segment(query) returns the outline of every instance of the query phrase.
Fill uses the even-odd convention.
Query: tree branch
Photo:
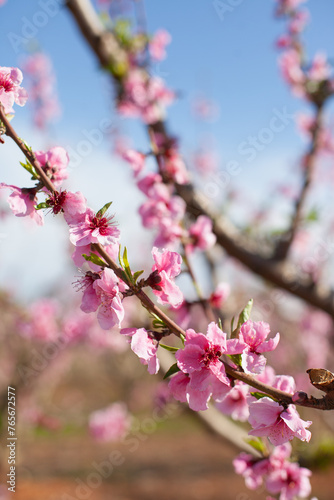
[[[231,256],[238,260],[254,273],[273,284],[300,298],[309,304],[320,309],[328,314],[334,319],[334,292],[323,293],[310,281],[303,281],[296,271],[292,273],[291,269],[284,273],[282,267],[273,262],[272,249],[267,249],[265,255],[259,246],[245,238],[224,218],[214,213],[209,207],[210,200],[196,192],[192,185],[176,185],[176,193],[186,201],[188,214],[195,216],[206,215],[213,220],[213,231],[216,235],[218,244]],[[126,53],[119,45],[113,34],[105,30],[89,0],[67,0],[67,5],[83,36],[88,42],[101,63],[106,66],[112,61],[127,57]],[[151,132],[158,132],[168,138],[169,136],[164,122],[159,121],[153,124],[147,125],[149,136],[151,136]],[[119,87],[122,80],[113,74],[114,80]],[[297,214],[296,221],[298,220],[301,207],[296,210]]]

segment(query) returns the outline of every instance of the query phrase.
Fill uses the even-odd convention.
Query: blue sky
[[[279,75],[274,41],[284,28],[284,24],[273,16],[275,1],[265,0],[241,1],[222,20],[216,11],[214,0],[171,0],[165,1],[145,0],[148,29],[152,32],[159,28],[165,28],[172,34],[172,42],[168,49],[168,58],[153,69],[155,73],[165,78],[169,87],[179,92],[180,98],[168,111],[168,120],[171,131],[180,136],[183,151],[188,152],[195,148],[203,134],[213,134],[222,162],[223,170],[229,160],[237,160],[242,165],[242,174],[234,180],[236,186],[243,185],[258,196],[264,184],[269,183],[278,175],[291,175],[291,167],[305,147],[291,123],[283,129],[254,161],[250,162],[237,151],[241,143],[267,126],[276,110],[287,109],[290,114],[308,106],[293,97]],[[140,125],[134,121],[117,120],[113,112],[110,83],[100,70],[94,56],[81,38],[68,12],[62,8],[53,16],[39,17],[47,0],[9,0],[0,10],[0,66],[19,66],[26,51],[21,43],[14,44],[15,36],[25,36],[32,29],[31,45],[38,43],[52,59],[57,77],[59,97],[63,111],[62,117],[46,136],[32,128],[29,107],[17,108],[14,123],[20,134],[37,150],[57,144],[76,149],[79,142],[84,138],[83,131],[98,127],[102,119],[109,118],[131,136],[132,144],[147,152],[146,137]],[[128,217],[133,221],[137,201],[135,189],[129,185],[130,177],[126,167],[110,156],[111,145],[106,135],[102,144],[83,159],[79,166],[71,170],[71,184],[74,189],[82,189],[96,210],[113,196],[118,221],[125,224]],[[334,57],[334,2],[330,0],[309,0],[306,5],[311,11],[312,21],[305,33],[308,51],[312,55],[320,49]],[[18,262],[16,249],[21,246],[20,239],[23,220],[15,220],[15,229],[4,228],[9,237],[0,243],[0,250],[4,264],[0,274],[0,279],[9,279],[9,272],[24,283],[23,289],[29,292],[33,274],[28,270],[22,275]],[[28,181],[26,174],[18,170],[18,160],[22,158],[13,147],[7,144],[0,149],[0,159],[3,175],[2,182],[21,185]],[[220,108],[220,117],[212,123],[203,123],[193,118],[190,110],[192,99],[199,94],[203,94],[217,102]],[[63,245],[63,229],[58,223],[48,220],[49,231],[58,231],[57,235]],[[124,228],[126,241],[134,241],[137,236],[133,224]],[[45,242],[44,229],[36,230],[39,245],[46,245],[45,253],[53,251]],[[52,270],[54,280],[59,274],[59,266]],[[60,257],[61,266],[65,267],[66,257]],[[35,243],[31,243],[31,258],[33,258]],[[128,200],[124,205],[124,189]],[[57,0],[48,0],[58,6]],[[92,183],[92,168],[95,173]]]

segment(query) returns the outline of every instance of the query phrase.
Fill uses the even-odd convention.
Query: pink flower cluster
[[[98,441],[102,441],[106,442],[122,440],[127,434],[130,431],[132,418],[124,403],[116,402],[104,409],[93,412],[90,416],[89,421],[89,429],[92,437]]]
[[[34,123],[38,128],[43,129],[50,123],[51,123],[60,115],[60,108],[55,87],[55,76],[53,72],[52,63],[49,57],[42,52],[38,52],[27,57],[23,67],[25,72],[28,77],[28,83],[30,83],[29,95],[34,113]]]
[[[215,244],[216,238],[212,231],[212,220],[205,216],[200,216],[188,229],[184,228],[183,222],[186,206],[182,198],[172,194],[173,186],[163,181],[162,175],[155,173],[149,173],[137,180],[144,167],[145,155],[137,151],[131,149],[123,152],[122,156],[132,167],[138,188],[149,198],[139,207],[139,213],[144,227],[159,230],[158,234],[155,239],[154,244],[159,247],[175,247],[183,239],[186,243],[186,249],[189,254],[196,249],[207,250]],[[164,153],[160,158],[163,174],[173,183],[183,184],[188,182],[188,175],[184,164],[175,147],[166,148],[162,146]]]
[[[5,113],[8,114],[14,113],[13,107],[14,103],[18,104],[20,106],[24,106],[27,100],[28,95],[25,89],[20,86],[22,82],[23,78],[22,72],[18,68],[8,67],[0,67],[0,102],[4,108]]]
[[[139,189],[149,198],[139,207],[139,213],[142,219],[142,223],[144,227],[152,229],[158,229],[159,232],[155,239],[154,244],[160,247],[168,247],[175,246],[180,240],[183,233],[181,225],[181,222],[185,214],[185,203],[181,197],[171,194],[171,190],[167,185],[162,182],[162,177],[158,174],[151,173],[139,180],[138,185]]]
[[[123,115],[129,117],[137,117],[142,119],[145,123],[149,124],[157,122],[163,119],[165,107],[171,104],[175,97],[174,93],[165,87],[163,80],[158,77],[152,77],[148,78],[145,72],[139,68],[134,68],[129,71],[124,83],[124,93],[118,103],[118,111]]]
[[[265,480],[265,485],[268,491],[273,494],[280,494],[279,500],[294,500],[296,497],[301,498],[307,498],[311,492],[311,487],[309,479],[311,475],[311,471],[305,468],[300,467],[299,465],[288,460],[291,454],[291,446],[288,442],[283,445],[277,446],[271,453],[268,458],[256,458],[249,454],[242,452],[233,462],[236,473],[242,475],[245,479],[245,483],[249,489],[257,489]]]
[[[243,369],[249,373],[260,373],[264,371],[266,361],[262,353],[275,349],[279,340],[279,334],[273,339],[265,340],[269,332],[269,327],[266,323],[247,321],[241,326],[239,338],[227,339],[226,334],[213,322],[209,324],[206,336],[191,329],[186,330],[185,348],[177,351],[176,356],[179,372],[170,380],[170,388],[174,397],[183,402],[188,402],[191,409],[196,411],[205,410],[208,406],[208,402],[211,397],[218,403],[221,410],[241,420],[246,420],[248,416],[248,404],[247,391],[242,384],[237,384],[231,389],[229,378],[226,375],[224,365],[220,359],[223,354],[232,355],[241,354],[242,364]]]

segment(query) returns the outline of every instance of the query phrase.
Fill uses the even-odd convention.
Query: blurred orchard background
[[[234,475],[232,461],[240,450],[236,444],[207,428],[205,422],[171,398],[161,376],[150,377],[117,332],[100,330],[94,315],[85,315],[79,311],[81,296],[74,287],[79,274],[70,257],[72,252],[63,221],[47,214],[43,228],[28,220],[11,216],[4,190],[1,194],[0,266],[1,362],[0,368],[1,412],[6,412],[7,385],[17,386],[18,413],[17,500],[111,499],[115,500],[160,498],[246,500],[265,498],[264,490],[248,491],[242,477]],[[213,205],[216,212],[223,213],[243,235],[270,243],[288,228],[303,177],[302,160],[310,140],[303,131],[301,113],[310,113],[310,103],[293,95],[280,73],[276,41],[284,31],[284,21],[275,15],[276,1],[167,1],[102,0],[93,4],[104,22],[109,14],[114,23],[130,20],[132,28],[153,33],[162,28],[171,33],[166,58],[152,63],[151,71],[176,92],[176,99],[168,109],[167,121],[196,184]],[[96,57],[83,39],[69,11],[60,0],[0,1],[0,65],[21,68],[24,76],[23,85],[31,97],[24,108],[17,108],[14,123],[19,134],[36,150],[47,150],[56,145],[64,147],[70,156],[68,189],[82,191],[96,211],[109,201],[121,232],[121,243],[127,246],[132,269],[151,269],[150,253],[155,232],[143,227],[137,211],[145,196],[136,188],[130,166],[119,153],[125,144],[145,153],[149,150],[146,132],[139,121],[121,117],[115,108],[115,91],[109,75],[101,70]],[[218,282],[225,283],[226,297],[221,307],[224,326],[254,297],[254,319],[270,322],[272,333],[281,332],[282,342],[269,359],[276,372],[294,375],[298,389],[310,391],[306,369],[333,367],[333,317],[258,277],[217,245],[210,251]],[[291,250],[291,267],[312,276],[326,294],[333,285],[333,184],[334,138],[327,151],[319,156],[315,178],[304,209],[304,215]],[[334,421],[330,411],[319,414],[303,412],[303,417],[314,421],[311,445],[299,444],[296,449],[302,464],[313,469],[313,492],[320,500],[330,499],[334,454]],[[334,59],[334,36],[332,26],[334,7],[332,0],[309,1],[310,20],[303,35],[310,59],[318,52],[327,54],[329,63]],[[1,182],[22,186],[28,183],[27,173],[18,167],[23,158],[16,146],[8,140],[1,148]],[[118,402],[120,432],[101,439],[88,429],[93,413]],[[195,254],[193,264],[205,295],[212,293],[207,264]],[[144,310],[129,298],[132,322],[140,324],[147,322]],[[32,62],[38,54],[43,60],[37,88],[32,75]],[[195,298],[188,275],[178,279],[189,300]],[[333,102],[326,102],[326,117],[329,133],[333,132]],[[192,324],[204,322],[196,311]],[[0,498],[8,499],[4,485]],[[153,170],[153,159],[148,158],[148,168]],[[6,461],[1,476],[5,485]],[[128,440],[120,439],[124,430]],[[2,447],[3,462],[7,451]],[[62,342],[63,335],[71,342]]]

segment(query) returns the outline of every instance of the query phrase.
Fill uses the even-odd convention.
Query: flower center
[[[100,234],[103,235],[107,235],[108,233],[110,219],[105,217],[100,217],[94,216],[91,220],[89,228],[93,231],[93,230],[98,229]]]
[[[58,214],[61,211],[66,198],[67,193],[66,191],[62,191],[60,192],[56,192],[52,193],[47,201],[47,204],[51,207],[54,214]]]
[[[207,367],[211,364],[218,360],[221,357],[222,353],[219,346],[215,345],[212,345],[206,349],[203,355],[201,360],[203,364]]]
[[[13,90],[14,86],[14,85],[10,78],[10,75],[8,74],[2,75],[4,74],[0,74],[0,89],[4,89],[5,92],[9,92]]]

